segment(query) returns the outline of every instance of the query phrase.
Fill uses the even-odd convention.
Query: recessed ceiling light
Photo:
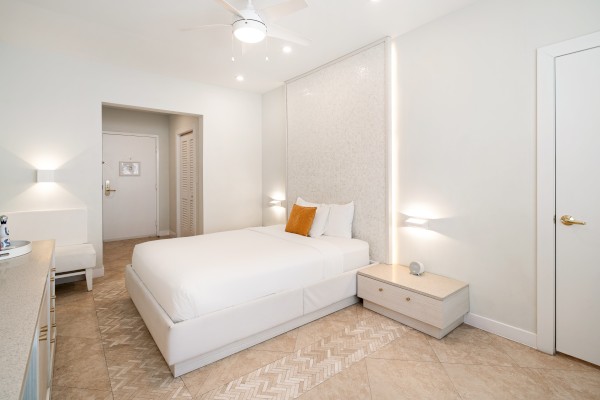
[[[284,46],[282,49],[283,52],[286,53],[290,53],[292,52],[292,48],[289,46]]]
[[[235,79],[240,82],[244,81],[244,76],[242,75],[237,75]]]

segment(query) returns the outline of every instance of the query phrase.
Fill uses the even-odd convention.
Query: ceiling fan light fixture
[[[256,43],[260,42],[265,39],[267,30],[265,24],[259,21],[247,19],[242,19],[244,20],[239,20],[233,23],[233,33],[236,38],[242,42],[247,43]]]

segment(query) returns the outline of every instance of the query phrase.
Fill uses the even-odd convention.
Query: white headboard
[[[389,45],[387,41],[381,41],[326,66],[288,82],[286,86],[288,131],[287,136],[287,197],[289,206],[300,196],[311,202],[324,203],[340,203],[355,202],[353,236],[369,242],[371,259],[384,262],[389,261],[388,145],[389,138],[388,107],[388,79]]]

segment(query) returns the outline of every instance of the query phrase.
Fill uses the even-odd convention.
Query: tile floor
[[[437,340],[369,311],[357,304],[178,378],[173,377],[128,295],[124,285],[124,267],[130,262],[133,246],[150,238],[106,243],[104,249],[105,276],[94,281],[94,291],[87,292],[84,281],[58,285],[56,303],[58,332],[52,399],[131,399],[252,398],[256,395],[230,390],[235,382],[246,382],[261,376],[288,361],[293,362],[306,351],[323,351],[319,359],[324,362],[341,359],[311,378],[311,382],[295,392],[283,392],[276,382],[270,384],[275,394],[270,398],[336,399],[600,399],[600,369],[564,355],[549,356],[524,346],[463,324],[444,339]],[[375,345],[364,345],[366,335],[356,329],[364,329],[378,338]],[[335,351],[324,347],[335,344]]]

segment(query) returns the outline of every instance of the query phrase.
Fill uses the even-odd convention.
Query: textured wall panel
[[[387,184],[386,161],[387,147],[386,100],[386,47],[384,42],[312,73],[287,83],[288,151],[288,170],[287,197],[291,205],[299,195],[309,201],[323,203],[338,203],[355,202],[353,236],[369,242],[371,250],[371,258],[380,261],[388,260]]]

